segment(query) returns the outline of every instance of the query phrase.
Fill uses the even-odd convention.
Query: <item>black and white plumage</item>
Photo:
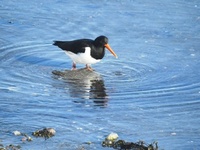
[[[81,39],[70,41],[54,41],[54,45],[58,46],[60,48],[65,51],[66,54],[71,58],[73,62],[73,66],[72,68],[73,70],[76,69],[76,63],[84,64],[86,65],[86,69],[91,70],[93,69],[90,66],[90,65],[98,62],[104,57],[105,53],[105,48],[107,48],[117,59],[117,56],[108,43],[108,38],[105,36],[100,36],[95,39],[96,40],[86,39]]]

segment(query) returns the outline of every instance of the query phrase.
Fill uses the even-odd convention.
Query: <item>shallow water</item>
[[[101,142],[111,131],[119,134],[120,139],[136,142],[143,139],[147,144],[157,140],[160,149],[198,149],[200,137],[200,71],[199,67],[200,59],[200,2],[196,0],[188,1],[175,0],[163,1],[101,1],[75,1],[67,2],[63,0],[55,1],[12,1],[2,0],[0,6],[0,92],[0,144],[19,144],[24,149],[78,149],[83,146],[87,149],[108,149],[101,147]],[[59,49],[51,44],[53,40],[69,40],[83,38],[94,38],[100,35],[106,35],[109,39],[109,43],[120,58],[116,59],[108,52],[103,60],[93,66],[96,71],[94,76],[73,80],[59,77],[52,74],[53,70],[63,70],[71,68],[71,60]],[[20,137],[13,136],[12,132],[16,130],[30,134],[34,131],[44,127],[52,127],[57,131],[56,136],[50,139],[34,138],[33,142],[22,142]],[[82,143],[92,141],[92,145],[86,145]],[[78,65],[79,69],[84,66]]]

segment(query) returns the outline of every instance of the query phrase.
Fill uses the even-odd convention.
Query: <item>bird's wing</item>
[[[70,51],[76,54],[79,53],[84,53],[85,51],[85,47],[90,47],[92,46],[92,42],[94,41],[87,39],[82,39],[82,40],[66,41],[54,41],[54,44],[52,45],[55,45],[62,49],[62,50],[69,51]]]

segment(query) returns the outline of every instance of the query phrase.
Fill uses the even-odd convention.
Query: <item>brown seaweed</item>
[[[0,150],[20,150],[21,148],[21,146],[17,145],[10,144],[10,145],[4,147],[1,143],[0,145]]]
[[[102,142],[102,146],[105,147],[109,147],[119,150],[158,150],[158,147],[157,142],[153,142],[152,144],[146,144],[146,143],[142,141],[136,142],[127,142],[124,140],[119,140],[115,139],[113,140],[109,140],[108,138],[104,138],[106,139]]]
[[[45,137],[43,138],[47,139],[55,135],[56,131],[52,128],[43,128],[45,129],[38,130],[32,133],[33,136],[38,137]]]

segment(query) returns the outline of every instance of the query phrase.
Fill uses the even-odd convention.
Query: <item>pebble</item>
[[[16,136],[20,136],[21,134],[21,132],[19,131],[13,131],[13,134]]]
[[[47,128],[47,130],[53,137],[56,133],[55,129],[51,128]]]
[[[114,141],[119,137],[117,133],[110,133],[106,138],[106,140],[113,141]]]

